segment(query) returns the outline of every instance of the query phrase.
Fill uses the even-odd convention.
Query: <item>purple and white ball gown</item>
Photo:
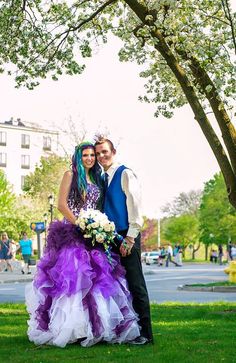
[[[125,277],[125,270],[121,265],[117,254],[112,253],[112,263],[109,262],[102,246],[92,246],[76,229],[75,225],[65,221],[56,221],[51,224],[49,229],[46,248],[43,256],[37,264],[37,270],[33,283],[26,285],[26,304],[30,317],[28,321],[28,339],[37,345],[48,344],[63,347],[78,340],[82,346],[87,347],[95,344],[100,341],[105,341],[111,343],[120,343],[135,339],[140,333],[137,316],[132,307],[132,300]],[[75,215],[78,216],[80,209],[96,208],[99,197],[99,188],[90,183],[85,202],[75,205],[69,196],[68,205]]]

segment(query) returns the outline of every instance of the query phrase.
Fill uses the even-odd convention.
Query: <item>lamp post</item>
[[[160,248],[161,244],[161,233],[160,235],[161,227],[161,220],[159,216],[157,219],[157,247]]]
[[[47,221],[48,217],[47,213],[44,213],[43,218],[44,216],[45,230],[45,244],[46,244],[47,230]]]
[[[53,218],[53,211],[54,203],[54,199],[53,195],[50,195],[48,198],[50,209],[49,207],[50,217],[50,222],[52,222]]]

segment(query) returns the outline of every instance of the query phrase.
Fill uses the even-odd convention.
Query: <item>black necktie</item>
[[[108,180],[109,176],[108,173],[105,173],[104,176],[104,185],[106,191],[108,187]]]

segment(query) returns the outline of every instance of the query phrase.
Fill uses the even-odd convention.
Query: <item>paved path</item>
[[[31,266],[30,268],[32,273],[31,275],[21,273],[21,265],[18,261],[14,261],[12,265],[13,265],[13,272],[9,272],[1,271],[0,274],[0,284],[3,283],[21,282],[25,282],[32,281],[36,268],[35,266]]]

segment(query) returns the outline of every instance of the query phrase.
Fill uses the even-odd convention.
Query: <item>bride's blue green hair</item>
[[[87,184],[85,169],[82,162],[82,154],[85,149],[93,149],[95,154],[95,147],[93,143],[88,141],[84,141],[75,147],[74,153],[72,157],[72,171],[73,175],[70,193],[72,194],[76,201],[80,199],[85,200],[87,192],[87,188],[88,182]],[[89,175],[91,182],[97,185],[102,189],[101,171],[101,167],[99,165],[96,160],[94,165],[89,171]]]

